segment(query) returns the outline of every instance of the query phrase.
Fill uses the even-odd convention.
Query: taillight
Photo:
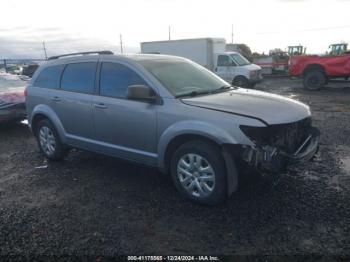
[[[24,90],[24,97],[27,97],[28,93],[27,88],[28,90],[28,86],[26,86]]]

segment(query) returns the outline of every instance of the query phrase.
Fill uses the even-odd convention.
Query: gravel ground
[[[0,255],[72,255],[111,256],[125,254],[131,255],[168,254],[255,255],[307,255],[314,254],[347,257],[350,253],[350,84],[339,83],[319,92],[308,92],[302,89],[300,81],[286,79],[267,79],[256,88],[304,101],[311,106],[314,116],[314,123],[322,132],[320,151],[313,161],[279,175],[258,174],[246,171],[243,185],[224,205],[216,207],[202,207],[180,199],[169,177],[161,174],[157,170],[90,153],[73,150],[63,162],[47,162],[39,152],[35,141],[25,124],[17,124],[0,127]]]

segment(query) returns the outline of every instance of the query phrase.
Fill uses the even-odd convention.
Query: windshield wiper
[[[207,91],[203,91],[201,92],[197,91],[193,91],[189,93],[180,94],[176,96],[176,98],[187,97],[192,97],[205,94],[209,94],[211,92]]]
[[[215,90],[211,91],[211,93],[217,93],[228,90],[234,87],[231,85],[226,85],[224,86],[223,86]]]
[[[185,97],[192,97],[200,95],[209,94],[213,94],[225,91],[230,89],[234,87],[230,85],[226,85],[217,89],[209,91],[210,90],[204,91],[194,91],[187,93],[177,95],[176,98]]]

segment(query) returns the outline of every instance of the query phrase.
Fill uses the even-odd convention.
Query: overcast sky
[[[143,41],[168,40],[168,26],[171,25],[171,39],[206,37],[222,37],[231,43],[231,25],[234,25],[234,43],[246,43],[253,51],[266,52],[274,48],[280,48],[284,49],[289,45],[296,45],[301,44],[307,47],[308,52],[321,53],[326,51],[329,44],[342,41],[350,42],[350,0],[122,0],[91,0],[30,0],[18,0],[1,2],[0,47],[0,58],[25,57],[43,57],[42,42],[45,41],[48,55],[95,49],[109,49],[116,52],[120,52],[119,35],[123,36],[124,51],[130,53],[139,52],[139,43]]]

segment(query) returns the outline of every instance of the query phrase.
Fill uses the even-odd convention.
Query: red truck
[[[344,78],[347,80],[350,76],[350,54],[343,54],[345,55],[333,56],[318,56],[314,55],[300,56],[291,56],[289,63],[289,74],[292,76],[302,77],[303,81],[304,87],[310,90],[318,90],[324,86],[330,79],[337,78]]]

